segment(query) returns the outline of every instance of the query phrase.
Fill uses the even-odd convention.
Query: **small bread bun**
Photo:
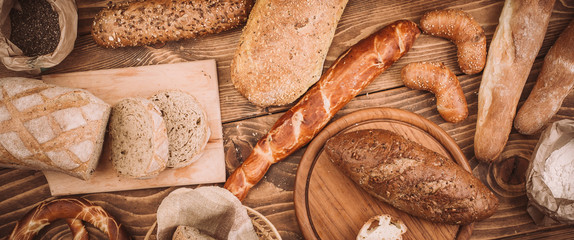
[[[382,214],[373,217],[366,222],[360,230],[357,236],[357,240],[398,240],[402,239],[402,235],[407,231],[407,227],[401,220],[393,218],[392,216],[386,214]]]

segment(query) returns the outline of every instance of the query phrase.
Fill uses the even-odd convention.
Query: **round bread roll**
[[[187,166],[196,161],[201,156],[210,136],[210,131],[206,113],[195,97],[182,91],[172,90],[161,92],[149,98],[154,104],[158,106],[166,123],[167,130],[169,141],[169,155],[167,167],[175,168],[179,168]]]
[[[109,125],[109,132],[111,144],[111,159],[114,167],[119,174],[135,178],[149,178],[154,176],[166,168],[168,157],[168,140],[166,127],[160,111],[151,101],[141,98],[127,98],[122,100],[112,108]]]
[[[393,218],[392,216],[386,214],[382,214],[373,217],[366,222],[360,230],[356,240],[395,240],[402,239],[402,235],[407,231],[407,227],[401,220]]]

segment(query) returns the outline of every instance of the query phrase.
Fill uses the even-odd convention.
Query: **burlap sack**
[[[157,211],[157,239],[162,240],[167,240],[172,239],[172,236],[178,226],[188,226],[197,229],[202,233],[216,239],[243,240],[253,240],[258,239],[251,220],[247,213],[247,210],[237,198],[226,189],[218,187],[200,187],[195,189],[183,188],[178,189],[170,193],[161,203]]]
[[[77,27],[78,21],[77,8],[74,0],[47,0],[52,6],[59,16],[59,22],[61,35],[60,36],[58,45],[52,53],[35,57],[30,57],[24,56],[22,50],[15,45],[10,40],[10,19],[9,15],[12,8],[15,6],[16,0],[2,0],[0,8],[0,59],[7,68],[14,71],[25,71],[32,74],[38,74],[43,69],[52,67],[58,64],[72,51],[77,35]]]

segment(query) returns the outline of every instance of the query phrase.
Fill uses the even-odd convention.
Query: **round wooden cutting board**
[[[368,219],[376,215],[384,213],[389,214],[401,220],[407,225],[408,231],[402,236],[406,239],[453,239],[462,235],[469,235],[472,229],[471,225],[464,226],[433,223],[407,214],[373,197],[363,190],[337,168],[327,157],[323,150],[324,143],[331,137],[340,133],[362,129],[383,129],[390,130],[418,143],[455,161],[467,171],[471,170],[467,160],[457,144],[448,134],[437,125],[418,115],[404,110],[385,108],[373,108],[357,111],[347,115],[335,121],[322,130],[309,145],[300,162],[295,182],[294,201],[298,223],[306,239],[356,239],[359,230]]]

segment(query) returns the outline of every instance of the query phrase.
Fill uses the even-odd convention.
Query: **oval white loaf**
[[[387,214],[383,214],[372,217],[368,220],[362,227],[359,231],[356,240],[401,240],[403,235],[408,229],[406,225],[399,219],[397,219]]]
[[[186,167],[200,158],[206,146],[210,136],[210,130],[206,113],[201,105],[194,96],[182,91],[172,90],[158,93],[151,97],[151,101],[159,108],[161,112],[166,124],[169,142],[169,155],[167,167],[177,168]]]
[[[85,180],[89,178],[97,165],[101,153],[105,130],[110,111],[110,106],[90,93],[84,90],[61,87],[45,83],[39,80],[24,78],[2,78],[0,82],[0,167],[9,167],[26,168],[38,170],[56,170]]]
[[[301,96],[312,85],[319,80],[323,70],[323,64],[335,33],[336,27],[348,0],[301,1],[303,0],[282,1],[257,0],[250,14],[246,25],[243,30],[238,48],[231,63],[231,79],[237,90],[253,104],[264,107],[272,105],[283,105],[291,103]]]
[[[136,178],[149,178],[155,176],[165,169],[168,157],[168,143],[167,132],[164,121],[158,108],[151,101],[141,98],[125,98],[113,106],[110,118],[109,127],[109,131],[111,148],[111,161],[116,171],[121,175]]]

